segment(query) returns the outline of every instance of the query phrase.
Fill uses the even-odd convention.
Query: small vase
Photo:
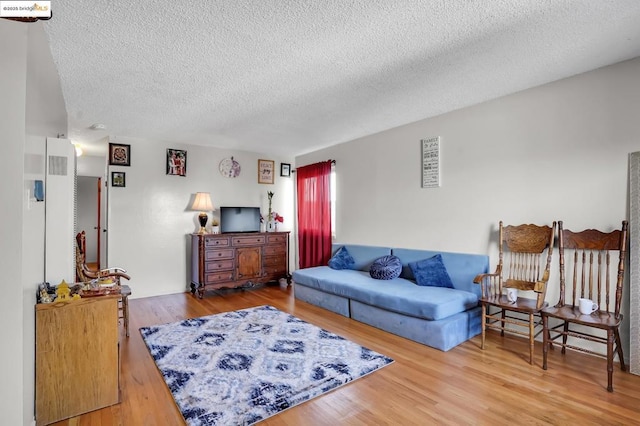
[[[267,223],[266,231],[269,232],[275,232],[277,229],[276,221],[272,220]]]

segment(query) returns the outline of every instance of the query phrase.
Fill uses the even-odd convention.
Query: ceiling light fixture
[[[90,126],[90,129],[95,130],[105,130],[107,126],[101,123],[95,123]]]

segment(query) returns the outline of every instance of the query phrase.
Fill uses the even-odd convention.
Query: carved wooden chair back
[[[499,229],[499,255],[498,264],[494,273],[480,274],[473,281],[481,286],[482,322],[482,350],[485,346],[486,328],[497,329],[504,335],[505,330],[511,333],[527,336],[529,340],[529,362],[533,365],[534,342],[536,335],[542,332],[540,310],[547,306],[545,299],[555,236],[555,222],[550,226],[541,226],[530,224],[504,226],[500,220]],[[536,298],[520,297],[510,300],[502,294],[504,288],[535,292]]]
[[[607,390],[612,393],[613,367],[614,355],[618,354],[621,370],[626,371],[623,350],[619,332],[619,328],[622,318],[620,311],[622,302],[627,244],[628,223],[623,220],[621,228],[607,233],[593,229],[576,232],[565,229],[561,220],[559,224],[560,284],[560,295],[558,303],[541,311],[543,322],[543,369],[547,370],[548,350],[555,342],[562,347],[561,353],[565,354],[567,348],[598,355],[595,351],[570,341],[568,337],[579,338],[606,345],[607,373]],[[589,299],[598,305],[598,309],[584,313],[580,311],[579,298]],[[606,337],[598,333],[598,329],[606,331]],[[550,324],[550,319],[555,320],[556,324]]]
[[[539,310],[544,302],[550,270],[555,232],[555,221],[552,226],[528,224],[504,226],[501,220],[499,226],[499,258],[495,276],[490,280],[484,280],[482,287],[482,298],[500,299],[504,288],[514,288],[519,290],[532,291],[536,292],[536,306]]]
[[[627,249],[627,221],[622,222],[622,228],[606,233],[593,229],[575,232],[563,228],[563,222],[559,220],[560,289],[560,298],[557,306],[569,305],[577,308],[580,298],[587,298],[597,303],[599,312],[607,312],[619,319],[623,291],[625,267],[624,263]]]
[[[85,231],[82,231],[76,235],[76,278],[77,282],[88,282],[96,278],[98,278],[97,271],[93,271],[87,267],[86,262],[86,236]]]

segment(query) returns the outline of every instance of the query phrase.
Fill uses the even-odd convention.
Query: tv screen
[[[243,232],[260,232],[260,209],[257,207],[220,207],[220,230],[222,233]]]

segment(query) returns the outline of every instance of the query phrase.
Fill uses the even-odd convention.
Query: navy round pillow
[[[370,276],[375,279],[388,280],[396,278],[400,276],[402,269],[402,264],[400,260],[397,256],[390,255],[386,255],[379,258],[375,260],[371,266],[370,271]]]

